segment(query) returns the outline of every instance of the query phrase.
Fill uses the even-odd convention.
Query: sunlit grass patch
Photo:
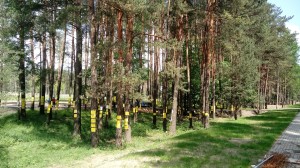
[[[115,113],[112,114],[112,118],[109,122],[108,127],[99,131],[100,142],[98,148],[94,149],[90,147],[90,111],[82,111],[82,139],[72,137],[73,125],[72,111],[67,109],[58,111],[54,113],[54,119],[47,125],[45,115],[40,115],[38,111],[28,111],[26,120],[19,121],[16,114],[12,113],[0,117],[0,167],[41,167],[56,166],[63,165],[60,167],[80,167],[96,165],[101,165],[101,160],[105,166],[114,166],[131,165],[145,167],[248,167],[253,164],[266,153],[281,133],[289,124],[298,112],[297,109],[272,111],[255,116],[239,118],[237,121],[231,118],[211,120],[209,129],[202,128],[200,123],[195,118],[194,125],[194,129],[189,129],[187,119],[177,124],[177,134],[171,137],[168,132],[162,132],[162,125],[161,116],[157,116],[157,127],[153,129],[152,120],[152,114],[143,113],[139,115],[139,121],[136,123],[131,122],[132,130],[132,142],[123,145],[122,149],[117,149],[114,144],[115,134]],[[105,160],[113,160],[110,162],[105,162]],[[87,158],[95,158],[90,160]]]

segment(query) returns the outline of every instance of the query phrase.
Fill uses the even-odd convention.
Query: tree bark
[[[55,62],[56,44],[56,34],[55,30],[52,30],[50,33],[50,53],[50,66],[49,83],[49,93],[50,107],[50,111],[48,106],[47,115],[47,124],[49,124],[51,119],[52,119],[52,105],[54,105],[54,103],[52,100],[52,98],[54,98],[53,92],[54,94],[54,70]],[[56,10],[55,8],[57,8],[55,6],[51,14],[52,20],[51,19],[51,24],[54,24],[56,18],[55,14]]]
[[[176,129],[177,115],[178,97],[179,82],[180,78],[179,79],[180,74],[176,74],[181,72],[176,72],[175,75],[174,84],[173,95],[173,99],[171,115],[171,121],[170,130],[170,134],[176,134]],[[183,16],[182,14],[179,16],[177,16],[176,21],[176,29],[175,36],[178,42],[182,42],[183,38]],[[180,48],[174,50],[174,55],[173,59],[174,61],[174,65],[178,68],[180,68],[180,58],[182,55],[182,49]]]
[[[159,56],[159,50],[157,46],[155,46],[154,49],[154,65],[153,82],[153,111],[153,126],[155,129],[156,125],[156,121],[157,107],[157,103],[156,105],[158,94],[158,66],[159,66],[158,64],[159,60],[158,62]],[[158,40],[157,37],[156,40]]]
[[[216,2],[215,0],[207,0],[207,10],[206,8],[207,14],[205,20],[205,26],[203,44],[203,48],[202,46],[204,59],[201,61],[204,61],[203,77],[203,81],[201,82],[203,86],[203,98],[202,105],[203,115],[203,125],[206,129],[209,125],[209,119],[208,121],[209,115],[209,96],[210,88],[211,68],[211,62],[212,58],[214,55],[214,23],[215,25],[214,17],[214,13]]]
[[[278,109],[279,101],[279,94],[280,90],[279,87],[280,89],[279,75],[279,71],[277,68],[277,74],[276,89],[276,109]]]
[[[64,31],[63,40],[62,38],[61,46],[60,57],[58,70],[57,85],[57,91],[56,96],[57,94],[56,106],[59,107],[60,94],[61,90],[62,76],[64,63],[65,51],[66,38],[67,30],[67,26],[65,26]]]
[[[33,112],[35,105],[35,63],[34,48],[34,44],[33,33],[31,29],[30,31],[30,41],[31,57],[32,64],[31,75],[31,83],[32,87],[31,94],[32,99],[31,102],[31,109]]]
[[[69,84],[68,91],[69,95],[68,106],[70,108],[73,102],[74,98],[74,96],[72,100],[72,95],[73,79],[73,71],[75,56],[75,41],[74,43],[75,39],[74,41],[75,37],[74,38],[75,34],[75,29],[73,26],[72,31],[72,38],[71,42],[72,46],[71,59],[71,64],[69,78]]]
[[[125,76],[130,76],[132,71],[132,62],[133,44],[133,30],[134,18],[132,14],[130,12],[127,17],[126,37],[127,55],[126,54],[125,66]],[[125,87],[125,118],[124,122],[125,132],[125,138],[126,142],[130,142],[131,140],[131,132],[130,119],[130,115],[129,115],[131,110],[130,107],[130,103],[131,99],[130,96],[131,92],[131,88],[130,83],[126,83],[128,84]]]
[[[44,35],[46,34],[42,35],[42,56],[43,54],[42,64],[41,81],[41,92],[40,96],[41,94],[40,103],[40,114],[45,114],[45,99],[46,83],[46,61],[47,57],[46,53],[47,55],[46,40],[46,35]]]
[[[77,11],[75,15],[77,20],[75,21],[76,35],[76,49],[75,69],[75,100],[74,119],[74,129],[73,136],[81,136],[81,106],[82,86],[82,39],[81,20],[80,22],[81,16],[81,9],[78,11]],[[81,0],[76,0],[76,1],[75,5],[81,8]]]
[[[110,46],[109,51],[108,58],[107,69],[108,67],[107,77],[109,88],[108,99],[109,103],[108,118],[111,118],[112,108],[113,110],[112,106],[113,90],[112,82],[113,70],[113,48],[114,47]],[[114,22],[109,22],[109,41],[111,45],[112,45],[114,41]],[[113,9],[110,10],[113,11]],[[114,20],[114,18],[111,19]]]
[[[90,36],[91,56],[91,62],[90,60],[91,66],[91,89],[93,90],[97,90],[98,84],[98,79],[97,81],[98,76],[97,67],[97,55],[96,46],[97,42],[96,37],[96,24],[95,11],[94,0],[90,0],[88,1],[89,9],[89,20],[91,29],[90,32]],[[92,147],[97,147],[98,145],[99,139],[98,132],[96,124],[97,123],[96,121],[99,115],[99,111],[97,111],[97,92],[93,91],[91,95],[91,143]]]
[[[122,122],[123,106],[123,102],[122,85],[122,81],[120,80],[117,85],[118,85],[117,88],[118,92],[117,93],[117,114],[116,133],[116,145],[117,147],[121,147],[122,145]],[[119,47],[118,51],[119,55],[119,63],[122,64],[123,62],[123,50],[121,46],[122,46],[123,41],[122,24],[123,12],[120,10],[118,10],[117,13],[117,23],[118,25],[117,32]]]
[[[26,102],[25,97],[26,99],[25,82],[25,33],[23,28],[19,33],[20,37],[20,49],[21,53],[19,55],[19,81],[21,96],[21,107],[19,115],[20,115],[19,118],[20,119],[22,120],[26,118]]]
[[[185,39],[186,41],[186,65],[187,81],[188,92],[186,93],[187,103],[187,107],[186,109],[189,116],[189,128],[193,128],[192,111],[191,104],[192,106],[191,97],[191,85],[190,68],[190,64],[189,47],[189,41],[190,35],[189,30],[188,19],[188,15],[186,15],[186,27],[187,31]]]
[[[179,79],[178,75],[175,76],[174,85],[173,98],[173,102],[171,114],[171,118],[170,133],[172,135],[176,134],[176,130],[177,114],[177,106],[178,100],[177,102],[178,95],[178,91]],[[176,65],[177,67],[177,62]]]
[[[84,110],[87,110],[87,98],[86,94],[88,86],[87,81],[88,83],[88,76],[87,74],[89,62],[89,47],[90,43],[89,45],[88,35],[88,31],[86,29],[85,36],[85,47],[84,45],[85,53],[84,51],[85,55],[85,59],[84,63],[85,67],[84,83],[83,92],[83,96],[82,101],[83,99]]]
[[[0,78],[0,94],[3,95],[3,87],[4,83],[2,75]],[[1,59],[0,60],[0,74],[3,74],[3,63]],[[1,97],[0,98],[0,108],[2,106]]]

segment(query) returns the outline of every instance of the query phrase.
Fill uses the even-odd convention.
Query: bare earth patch
[[[135,152],[142,152],[141,150],[137,151],[120,151],[116,151],[115,154],[96,154],[88,157],[82,160],[76,161],[71,164],[67,165],[54,165],[50,167],[53,168],[72,168],[77,167],[98,168],[119,167],[125,168],[130,167],[130,168],[135,167],[147,167],[144,163],[149,162],[158,161],[159,157],[147,157],[129,158],[125,156],[128,156],[130,153]]]

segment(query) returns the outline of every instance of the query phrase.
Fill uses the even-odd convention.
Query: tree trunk
[[[268,84],[269,73],[269,69],[270,68],[266,67],[266,72],[264,84],[264,101],[265,109],[267,109],[268,101],[268,94],[267,96]]]
[[[187,100],[187,107],[186,109],[189,116],[189,124],[190,122],[189,128],[193,128],[192,112],[191,103],[191,85],[190,69],[190,65],[189,48],[189,42],[190,34],[188,30],[189,26],[188,25],[188,15],[186,15],[186,27],[187,31],[185,39],[186,41],[186,66],[187,80],[187,84],[188,90],[186,98]]]
[[[61,45],[60,57],[58,70],[57,85],[57,91],[56,96],[57,94],[56,106],[59,107],[60,94],[61,90],[61,85],[62,77],[64,62],[65,52],[66,36],[67,30],[67,26],[65,26],[64,31],[64,35],[62,40]]]
[[[0,94],[3,95],[3,87],[4,83],[2,75],[0,78]],[[0,74],[3,74],[3,63],[0,58]],[[0,95],[0,108],[2,105],[1,98],[2,98]]]
[[[280,88],[279,83],[279,70],[277,70],[277,79],[276,84],[277,82],[276,87],[277,87],[276,90],[276,109],[278,109],[279,101],[279,89],[280,91],[279,86]]]
[[[112,82],[113,70],[113,48],[111,45],[109,50],[108,67],[108,72],[107,72],[109,87],[109,95],[108,97],[109,105],[108,118],[111,118],[112,108],[113,110],[112,106],[113,90]],[[114,24],[113,22],[109,22],[109,38],[110,44],[113,44],[114,40]],[[112,9],[111,11],[113,11]]]
[[[90,0],[88,1],[89,9],[89,18],[91,30],[90,31],[90,37],[91,57],[91,62],[90,60],[91,66],[91,89],[94,90],[91,94],[91,143],[92,147],[96,147],[98,146],[99,138],[97,127],[97,119],[99,115],[99,111],[97,111],[98,104],[97,103],[97,99],[98,95],[97,91],[98,83],[97,77],[98,79],[97,64],[97,53],[96,46],[97,42],[96,37],[96,24],[94,0]]]
[[[205,27],[203,43],[203,48],[202,46],[203,52],[204,60],[204,69],[203,77],[204,81],[201,82],[203,86],[203,99],[202,103],[203,115],[203,123],[205,129],[209,126],[208,118],[209,110],[209,96],[210,88],[211,68],[211,61],[214,56],[214,30],[215,32],[214,23],[215,25],[214,16],[215,8],[216,4],[215,0],[207,0],[207,10],[206,8],[207,14],[205,20]]]
[[[53,106],[55,102],[52,101],[54,97],[53,92],[54,94],[54,80],[55,62],[56,44],[56,34],[55,30],[52,30],[52,32],[50,32],[50,66],[49,83],[49,94],[50,106],[50,111],[48,106],[47,114],[48,112],[47,119],[47,124],[49,124],[51,119],[52,119],[52,104]],[[52,16],[51,24],[54,24],[56,18],[55,13],[56,11],[55,6],[51,14]]]
[[[46,35],[43,35],[42,38],[42,53],[43,57],[42,62],[41,79],[41,92],[40,96],[41,94],[40,103],[40,114],[45,114],[45,99],[46,83],[46,61],[47,57],[46,53],[47,55],[46,40]]]
[[[177,113],[177,105],[178,91],[179,79],[178,75],[175,76],[174,87],[173,98],[173,102],[171,114],[171,118],[170,133],[172,135],[176,134],[176,129]]]
[[[81,20],[80,22],[81,14],[81,8],[75,15],[77,19],[75,22],[76,34],[76,50],[75,69],[75,101],[76,103],[74,111],[74,129],[73,136],[80,136],[81,134],[81,105],[82,85],[82,39]],[[81,7],[81,0],[76,0],[76,5]]]
[[[176,127],[177,117],[178,95],[179,83],[180,77],[179,79],[180,74],[176,74],[181,72],[175,72],[174,86],[173,93],[173,98],[171,116],[171,121],[170,130],[170,134],[176,134]],[[176,29],[175,36],[178,42],[181,42],[183,39],[183,15],[181,15],[176,18]],[[182,55],[182,49],[179,48],[174,51],[174,55],[173,59],[174,61],[174,65],[177,67],[175,68],[180,68],[180,58]]]
[[[68,89],[69,97],[68,104],[68,108],[70,108],[73,102],[74,98],[74,96],[72,100],[72,95],[73,79],[73,71],[75,56],[75,41],[74,43],[75,36],[74,38],[75,34],[75,29],[73,26],[72,31],[72,39],[71,41],[72,45],[71,60],[71,64],[69,78],[69,85]]]
[[[123,102],[122,85],[122,81],[119,81],[117,85],[118,85],[117,88],[118,92],[117,93],[117,114],[116,133],[116,145],[117,147],[121,147],[122,145],[122,122],[123,106]],[[118,25],[117,32],[119,47],[118,51],[119,55],[119,63],[121,64],[123,63],[123,59],[122,55],[123,55],[122,47],[121,47],[123,42],[122,23],[123,12],[120,10],[118,10],[117,13],[117,21]]]
[[[132,63],[133,43],[133,27],[134,19],[133,15],[129,14],[128,13],[127,19],[126,36],[126,40],[127,52],[125,66],[125,76],[129,76],[131,75]],[[130,102],[131,98],[129,97],[131,93],[131,87],[129,83],[125,86],[125,118],[124,122],[125,132],[125,138],[126,142],[130,142],[131,140],[131,134],[130,117],[129,112],[131,111],[130,108]]]
[[[34,44],[33,33],[31,29],[30,31],[30,41],[31,57],[32,64],[31,75],[31,83],[32,87],[31,94],[32,99],[31,104],[31,109],[33,112],[35,105],[35,63],[34,48]]]
[[[157,103],[156,105],[158,94],[158,68],[159,64],[158,66],[159,59],[158,61],[159,57],[159,50],[157,46],[155,46],[154,49],[154,66],[153,83],[153,93],[152,91],[153,95],[153,126],[155,129],[156,125],[156,121],[157,107]]]
[[[26,99],[25,81],[25,34],[24,29],[21,29],[19,33],[20,33],[20,45],[19,64],[19,83],[21,95],[21,107],[19,115],[19,119],[23,120],[24,119],[26,118],[26,102],[25,97]]]
[[[84,110],[87,110],[87,98],[86,94],[88,86],[87,82],[88,80],[88,75],[87,75],[89,60],[88,62],[89,56],[89,44],[88,35],[88,31],[86,31],[85,34],[85,47],[84,45],[85,53],[84,51],[85,55],[85,69],[84,82],[83,93],[84,97],[82,98],[84,107]]]

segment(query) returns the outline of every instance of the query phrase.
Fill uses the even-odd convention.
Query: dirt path
[[[125,151],[121,150],[122,151],[117,151],[112,154],[110,153],[109,155],[103,154],[96,154],[79,161],[75,161],[74,163],[67,165],[55,165],[50,167],[53,168],[72,168],[76,167],[101,168],[115,168],[120,167],[124,168],[128,167],[132,168],[133,167],[146,167],[145,162],[153,161],[155,159],[148,157],[129,157],[130,153],[134,153],[143,152],[144,150],[129,151]]]

